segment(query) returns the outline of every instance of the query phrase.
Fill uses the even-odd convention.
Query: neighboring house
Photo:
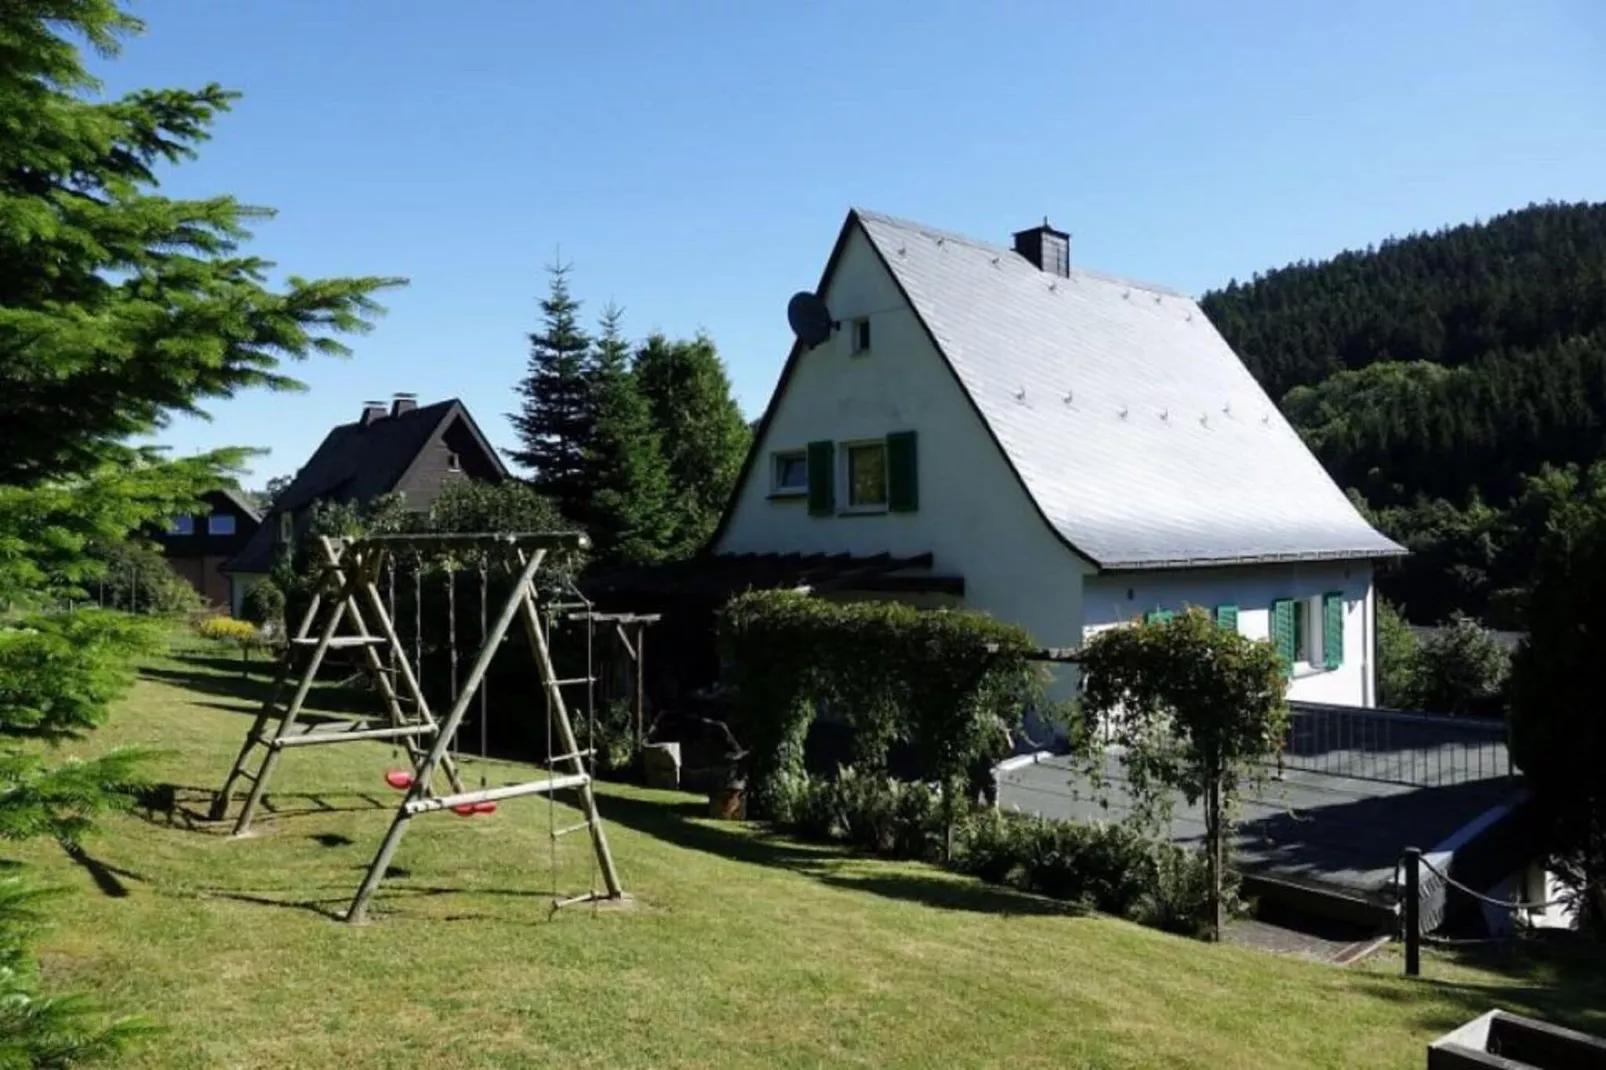
[[[461,402],[455,398],[419,407],[413,394],[396,394],[391,405],[366,401],[359,420],[335,427],[268,510],[257,533],[224,568],[231,580],[231,610],[238,616],[245,592],[272,569],[282,553],[306,532],[315,502],[366,503],[386,494],[401,493],[409,509],[427,510],[447,485],[460,480],[499,482],[509,477],[507,469]]]
[[[912,566],[878,576],[878,588],[926,589],[925,604],[962,604],[1026,626],[1044,647],[1073,647],[1104,627],[1197,604],[1249,637],[1274,637],[1290,665],[1290,698],[1363,706],[1374,705],[1374,561],[1405,552],[1369,526],[1316,460],[1191,297],[1070,266],[1069,236],[1046,225],[1015,234],[1013,247],[998,246],[866,211],[851,211],[817,287],[834,325],[822,345],[794,344],[710,549],[715,560],[740,561],[748,554],[836,554],[837,568]]]
[[[167,530],[156,535],[165,557],[176,572],[191,584],[208,604],[218,607],[231,605],[229,580],[222,567],[227,560],[239,552],[258,531],[262,518],[251,502],[235,489],[223,488],[201,495],[208,512],[174,517]]]

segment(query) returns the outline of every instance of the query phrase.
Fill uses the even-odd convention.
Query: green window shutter
[[[918,510],[918,475],[916,434],[913,430],[890,433],[886,438],[888,474],[888,509],[893,512],[912,512]]]
[[[806,450],[806,468],[808,491],[808,511],[812,516],[831,516],[835,510],[835,477],[834,442],[827,440],[808,443]]]
[[[1281,599],[1273,602],[1271,609],[1271,637],[1274,645],[1283,662],[1285,673],[1291,674],[1296,655],[1295,612],[1294,601],[1287,599]]]
[[[1216,607],[1215,612],[1215,619],[1218,626],[1227,630],[1236,631],[1238,626],[1238,610],[1235,605],[1224,604]]]
[[[1342,665],[1344,640],[1343,632],[1344,618],[1344,602],[1342,593],[1332,592],[1323,595],[1323,627],[1322,631],[1324,664],[1327,669],[1337,669]]]

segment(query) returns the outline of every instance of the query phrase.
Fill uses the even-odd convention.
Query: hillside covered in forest
[[[1514,211],[1483,222],[1391,240],[1318,263],[1297,263],[1205,295],[1202,306],[1342,486],[1363,499],[1375,523],[1414,552],[1381,578],[1381,587],[1416,623],[1434,623],[1458,608],[1501,626],[1518,626],[1538,533],[1559,503],[1595,497],[1606,471],[1589,472],[1606,443],[1606,204],[1549,204]]]

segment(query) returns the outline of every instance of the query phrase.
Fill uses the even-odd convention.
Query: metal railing
[[[1513,773],[1508,746],[1508,730],[1505,721],[1334,705],[1290,702],[1291,728],[1279,762],[1284,769],[1421,787],[1438,787],[1508,777]]]

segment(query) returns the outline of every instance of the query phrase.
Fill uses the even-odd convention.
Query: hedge
[[[1037,646],[1025,629],[969,610],[922,610],[896,602],[833,602],[796,591],[758,591],[736,596],[719,617],[719,639],[735,698],[736,732],[750,753],[750,807],[760,816],[783,817],[790,784],[803,774],[803,742],[819,710],[829,708],[854,731],[854,764],[869,772],[883,772],[893,743],[909,743],[923,777],[952,789],[978,761],[997,758],[1006,730],[1017,727],[1027,706],[1042,703],[1048,674],[1030,656]]]

